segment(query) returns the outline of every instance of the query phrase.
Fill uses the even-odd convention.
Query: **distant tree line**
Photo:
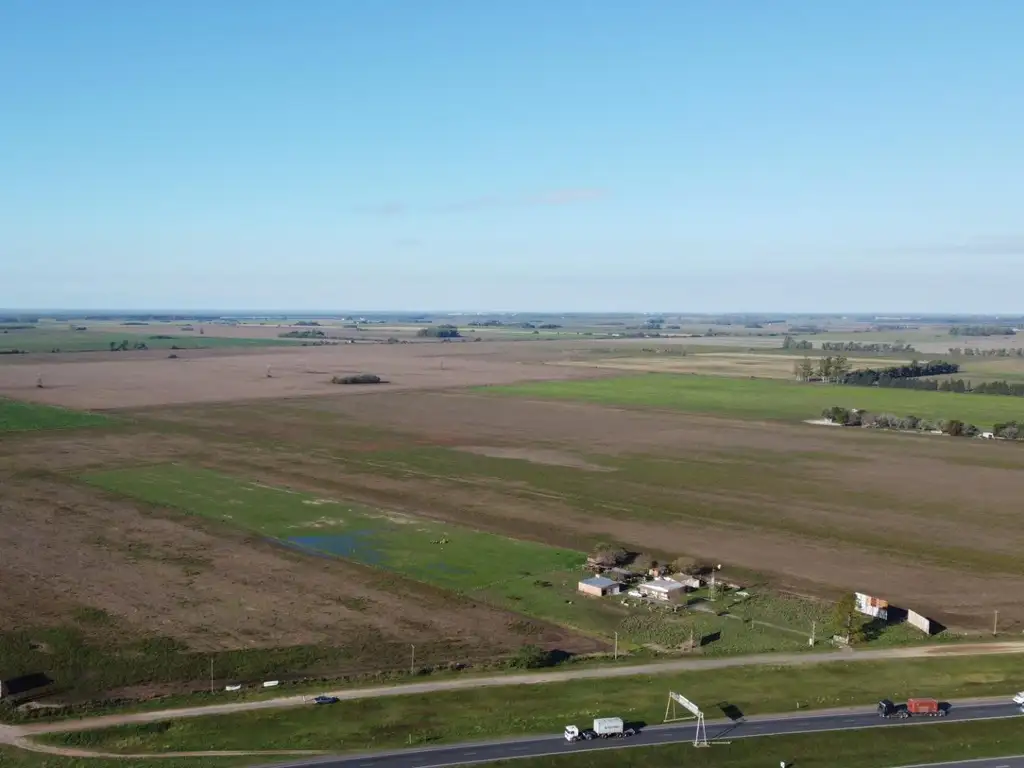
[[[359,374],[343,376],[335,376],[330,380],[334,384],[349,385],[370,384],[376,384],[385,383],[381,377],[375,374],[365,374]]]
[[[783,338],[782,349],[787,350],[797,349],[798,350],[808,350],[813,349],[813,343],[807,340],[797,340],[788,335]]]
[[[949,348],[949,354],[953,356],[970,356],[993,357],[1024,357],[1024,347],[1016,348],[1007,348],[987,349],[973,348],[969,347],[965,348],[960,348]]]
[[[1024,440],[1024,423],[1020,423],[1016,421],[1009,421],[1011,422],[998,423],[994,425],[993,432],[994,436],[1009,440]]]
[[[954,325],[949,330],[949,334],[955,336],[979,336],[983,337],[1005,335],[1015,335],[1016,331],[1015,328],[1008,326],[984,325]]]
[[[837,406],[825,409],[822,413],[822,418],[832,423],[844,426],[907,431],[940,433],[960,437],[975,437],[982,433],[976,425],[956,419],[933,421],[916,417],[912,415],[900,417],[892,414],[872,414],[865,411]],[[1006,427],[1009,425],[996,425]]]
[[[810,358],[806,357],[794,364],[794,376],[801,381],[822,381],[828,383],[840,383],[851,373],[851,364],[844,355],[838,356],[825,356],[814,361]]]
[[[912,345],[903,343],[863,343],[849,341],[851,342],[822,342],[821,347],[824,351],[851,352],[892,353],[908,353],[916,351]]]
[[[281,338],[325,338],[326,334],[323,330],[317,329],[311,329],[307,330],[294,330],[277,334]]]
[[[536,324],[528,321],[524,322],[507,323],[503,321],[494,319],[483,321],[470,321],[467,325],[474,328],[485,327],[503,327],[529,329],[557,329],[563,327],[562,325],[551,323]]]
[[[118,351],[139,350],[147,350],[148,348],[145,342],[138,341],[134,342],[127,340],[123,340],[119,343],[115,341],[109,341],[109,350],[112,352]]]
[[[439,324],[439,325],[422,328],[417,332],[417,337],[430,338],[460,338],[461,334],[459,330],[455,325],[447,324]]]
[[[913,379],[923,377],[955,373],[959,372],[959,364],[938,360],[923,363],[916,361],[909,364],[876,369],[862,369],[850,372],[841,378],[841,383],[856,386],[892,386],[892,381],[900,379]]]
[[[301,320],[295,323],[296,326],[313,326],[313,327],[322,325],[319,321]]]

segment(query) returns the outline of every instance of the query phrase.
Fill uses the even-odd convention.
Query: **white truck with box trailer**
[[[566,741],[571,743],[584,740],[591,740],[597,738],[620,738],[635,735],[637,729],[631,728],[626,728],[622,718],[614,717],[596,718],[593,722],[593,728],[581,730],[576,725],[566,725],[564,734]]]

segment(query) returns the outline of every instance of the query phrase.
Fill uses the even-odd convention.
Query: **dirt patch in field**
[[[37,365],[0,365],[0,395],[41,403],[87,409],[113,409],[172,404],[284,398],[317,395],[364,395],[377,390],[437,389],[538,380],[580,378],[601,375],[601,371],[546,363],[562,353],[549,349],[545,355],[541,344],[466,343],[367,344],[264,350],[257,354],[191,354],[187,351],[177,352],[179,359],[168,359],[166,354],[148,352],[118,361],[91,359],[75,363],[41,362]],[[374,388],[332,385],[331,377],[373,372],[390,382]],[[36,386],[41,376],[45,387]]]
[[[295,552],[245,533],[205,523],[171,511],[157,512],[60,478],[3,475],[4,496],[0,513],[0,535],[5,544],[0,566],[0,611],[4,629],[66,623],[74,606],[99,609],[114,617],[127,634],[171,636],[200,651],[312,644],[367,646],[353,657],[351,671],[386,669],[396,661],[387,655],[398,647],[398,665],[404,664],[411,640],[435,661],[491,658],[514,650],[524,642],[523,625],[531,626],[530,641],[571,651],[595,651],[601,644],[549,625],[458,598],[454,595],[332,558],[318,558]]]
[[[476,446],[462,446],[458,449],[465,451],[491,457],[526,461],[534,463],[575,468],[590,471],[603,472],[614,471],[613,468],[598,465],[563,451],[538,448],[520,448]]]

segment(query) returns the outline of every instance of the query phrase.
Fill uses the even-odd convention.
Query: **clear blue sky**
[[[1019,281],[1024,272],[1024,3],[1019,0],[835,0],[710,2],[691,0],[4,0],[0,4],[0,306],[413,309],[1021,311]]]

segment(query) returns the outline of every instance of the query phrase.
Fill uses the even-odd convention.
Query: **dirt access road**
[[[1024,641],[1016,642],[914,647],[859,651],[847,650],[816,654],[765,654],[716,659],[687,659],[649,664],[470,678],[394,686],[353,689],[327,692],[343,701],[389,696],[433,693],[487,687],[548,684],[572,680],[608,678],[755,665],[790,666],[849,661],[873,661],[898,659],[1024,653]],[[265,700],[112,715],[20,726],[0,726],[0,742],[35,750],[70,756],[104,756],[97,753],[52,747],[30,741],[30,737],[40,734],[89,730],[128,724],[149,723],[174,719],[303,706],[309,706],[309,696],[291,696]],[[196,756],[200,753],[184,753],[178,756]],[[208,756],[227,753],[201,753]]]

